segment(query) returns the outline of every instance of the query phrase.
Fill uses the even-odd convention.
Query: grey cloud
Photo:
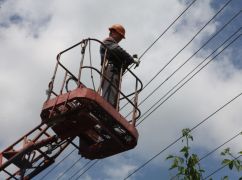
[[[42,10],[43,7],[38,8],[34,7],[30,7],[28,8],[22,7],[21,3],[17,4],[16,5],[14,1],[8,0],[10,1],[3,1],[1,0],[0,3],[1,7],[0,16],[0,28],[2,28],[7,29],[12,27],[21,30],[25,31],[27,36],[31,36],[34,38],[38,38],[47,28],[52,19],[52,12],[48,11]],[[31,4],[31,6],[35,6],[35,4]]]
[[[9,17],[10,23],[17,24],[21,24],[23,22],[23,18],[19,15],[17,14],[15,14]]]

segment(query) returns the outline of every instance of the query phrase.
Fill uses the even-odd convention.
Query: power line
[[[151,158],[140,166],[130,174],[126,177],[125,176],[124,180],[127,179],[137,172],[153,160],[165,151],[171,147],[183,138],[185,136],[182,136],[180,137],[174,141],[164,148],[162,150],[156,154]],[[194,127],[190,129],[190,133],[191,132],[205,122],[217,113],[223,109],[231,103],[242,95],[242,92],[240,93],[236,96],[223,105],[214,112],[207,117],[195,126]]]
[[[71,169],[72,169],[73,165],[74,167],[76,163],[77,164],[82,158],[83,157],[79,157],[70,167],[66,170],[58,177],[57,176],[57,180],[58,180],[63,176]]]
[[[72,175],[69,179],[70,180],[71,179],[77,174],[81,171],[87,166],[89,166],[87,165],[91,163],[91,160],[90,160],[86,163],[74,173]]]
[[[69,153],[61,160],[51,169],[43,176],[39,179],[41,180],[43,179],[56,168],[58,167],[56,166],[58,166],[68,157],[76,150],[76,148],[74,149]]]
[[[171,74],[150,93],[144,98],[146,99],[144,99],[140,102],[138,106],[142,105],[148,98],[152,95],[167,81],[179,70],[189,61],[203,48],[215,37],[221,32],[223,31],[226,26],[230,24],[233,20],[241,14],[242,10],[241,10],[238,12],[226,23],[211,37],[194,53],[181,65]],[[127,117],[133,112],[131,112],[125,117]]]
[[[208,22],[196,33],[186,45],[182,48],[169,60],[167,64],[166,64],[158,71],[154,77],[152,77],[150,81],[145,85],[143,89],[144,89],[159,75],[173,60],[188,46],[200,33],[213,19],[215,19],[216,16],[228,6],[228,4],[232,2],[234,0],[229,0],[226,4],[222,6],[222,7]]]
[[[77,180],[90,169],[98,162],[100,161],[98,160],[95,161],[95,162],[90,165],[87,169],[78,176],[75,180]]]
[[[218,14],[224,10],[228,5],[228,4],[232,2],[234,0],[230,0],[225,4],[224,4],[218,12],[208,21],[207,22],[193,37],[189,40],[187,44],[180,49],[164,66],[153,76],[143,88],[143,91],[159,74],[177,57],[193,40],[202,32],[202,31],[210,22],[216,18]],[[120,110],[124,108],[128,103],[126,103]]]
[[[236,138],[241,135],[242,131],[241,131],[229,139],[219,146],[208,153],[198,160],[201,161],[206,158],[213,153],[226,144]]]
[[[155,39],[155,41],[146,49],[145,50],[141,55],[139,58],[139,60],[148,52],[161,37],[173,26],[178,19],[180,19],[183,14],[198,0],[193,0],[192,3],[189,4],[179,15],[164,31],[159,35],[157,39]],[[134,66],[132,65],[128,68],[130,69]]]
[[[193,2],[192,0],[192,4],[191,2],[182,13],[168,26],[160,35],[146,50],[142,53],[139,59],[141,59],[153,46],[164,34],[168,31],[179,18],[196,2],[196,0],[194,0]]]
[[[149,116],[163,104],[172,96],[188,82],[197,74],[213,60],[219,55],[227,48],[238,39],[240,38],[242,34],[240,34],[235,38],[219,52],[211,59],[206,63],[198,70],[180,86],[166,98],[165,97],[173,90],[183,81],[191,74],[201,65],[214,53],[219,49],[236,34],[241,30],[241,26],[239,29],[228,38],[215,50],[206,58],[198,65],[191,71],[180,81],[170,90],[163,96],[154,104],[138,119],[140,119],[146,114],[154,107],[155,107],[152,111],[141,120],[139,122],[137,125],[137,126],[143,122]],[[165,98],[157,107],[156,105],[164,98]]]
[[[154,44],[167,32],[175,23],[178,19],[180,19],[183,14],[198,0],[193,0],[193,2],[186,7],[173,22],[159,35],[157,39],[155,39],[155,40],[142,54],[139,59],[140,60],[148,51],[148,50],[152,49],[150,48],[153,47]],[[128,103],[126,103],[120,110],[124,108]],[[129,68],[130,70],[133,66],[133,63]]]
[[[225,167],[229,165],[229,163],[227,163],[225,164],[210,174],[203,179],[203,180],[207,179],[221,170]],[[233,161],[239,159],[242,155],[240,155],[234,158],[233,157]]]
[[[222,144],[217,147],[205,155],[201,158],[199,160],[197,163],[198,163],[209,156],[216,151],[226,144],[228,143],[240,135],[241,135],[242,131],[241,131],[226,141]],[[171,178],[171,180],[176,179],[174,178],[178,177],[178,174],[176,175],[175,176]]]
[[[228,25],[239,15],[241,14],[242,10],[241,10],[237,13],[226,23],[210,38],[194,53],[181,65],[169,76],[159,85],[144,99],[138,104],[140,105],[144,103],[142,102],[144,102],[155,92],[167,81],[179,70],[190,60],[203,48],[215,37]]]

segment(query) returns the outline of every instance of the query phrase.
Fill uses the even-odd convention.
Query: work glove
[[[132,62],[136,65],[135,66],[134,68],[138,67],[140,63],[140,61],[137,54],[134,54],[133,56],[134,62]]]

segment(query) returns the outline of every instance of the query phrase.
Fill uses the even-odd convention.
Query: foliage
[[[180,151],[183,155],[183,157],[179,156],[176,156],[170,155],[165,159],[171,159],[174,161],[169,169],[169,170],[176,169],[177,169],[178,173],[177,172],[176,177],[180,177],[185,180],[197,180],[201,179],[202,174],[204,171],[204,170],[200,168],[199,161],[199,157],[195,154],[190,154],[190,151],[189,140],[193,141],[193,138],[191,134],[190,133],[190,129],[187,128],[182,130],[182,134],[184,138],[182,139],[182,143],[184,140],[186,144]]]
[[[227,166],[231,170],[235,169],[239,172],[240,171],[242,171],[242,161],[238,158],[242,155],[242,151],[238,152],[239,156],[236,157],[231,153],[230,148],[225,148],[227,149],[223,149],[225,150],[221,152],[221,156],[224,156],[225,158],[222,162],[221,164]],[[224,176],[223,179],[224,180],[230,179],[227,177],[229,176]],[[242,177],[240,177],[239,180],[242,180]]]
[[[191,130],[187,128],[182,130],[182,138],[183,136],[182,142],[186,141],[185,142],[185,147],[184,145],[180,151],[180,154],[181,152],[182,156],[169,155],[166,159],[168,160],[168,159],[172,160],[172,163],[169,169],[169,170],[173,170],[175,169],[177,170],[177,174],[170,179],[196,180],[198,180],[203,179],[202,175],[205,171],[200,167],[198,155],[194,154],[190,154],[190,150],[189,141],[193,141],[193,136],[190,134]],[[221,152],[221,156],[225,157],[221,164],[228,167],[231,170],[235,169],[239,172],[240,171],[242,171],[242,161],[238,158],[242,156],[242,151],[238,152],[239,156],[236,157],[231,153],[230,148],[226,148]],[[229,180],[229,176],[223,176],[225,177],[221,178],[223,180]],[[239,180],[242,180],[242,177],[240,177]],[[212,178],[209,179],[212,180]],[[242,136],[242,131],[241,134]]]

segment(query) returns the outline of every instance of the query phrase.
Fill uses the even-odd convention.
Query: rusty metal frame
[[[10,146],[4,150],[0,154],[0,172],[4,172],[7,177],[6,179],[30,179],[35,176],[55,162],[55,158],[60,155],[60,154],[71,142],[74,138],[70,138],[65,140],[58,139],[56,135],[51,135],[51,132],[46,131],[51,127],[42,123],[36,127],[32,130],[23,136]],[[10,165],[13,165],[15,170],[11,169]],[[47,146],[52,147],[51,152]],[[31,172],[27,172],[28,169]]]
[[[126,95],[121,91],[120,86],[119,84],[119,87],[117,87],[103,74],[103,70],[105,67],[104,61],[103,65],[101,69],[101,72],[95,68],[90,66],[83,66],[84,56],[85,49],[88,43],[88,41],[95,41],[101,44],[108,50],[107,46],[100,41],[96,39],[90,38],[86,38],[88,39],[84,39],[78,43],[62,51],[58,54],[56,59],[57,61],[53,76],[50,83],[49,90],[48,89],[49,94],[47,100],[51,99],[50,98],[50,94],[53,93],[56,97],[58,94],[53,91],[53,86],[55,78],[57,71],[58,66],[61,66],[73,79],[75,81],[78,83],[78,87],[79,87],[81,82],[80,80],[81,70],[87,68],[95,70],[100,76],[101,78],[100,83],[102,83],[103,79],[107,80],[110,84],[112,86],[117,89],[118,93],[118,94],[122,94],[122,96],[118,101],[125,99],[126,100],[131,104],[136,112],[138,111],[138,115],[134,117],[133,115],[131,122],[132,121],[137,120],[140,116],[141,115],[141,111],[138,109],[137,102],[138,98],[136,98],[143,88],[143,85],[140,79],[129,69],[126,70],[136,79],[136,82],[139,82],[140,86],[138,90],[137,87],[134,92],[127,95]],[[82,55],[78,77],[74,76],[60,61],[60,59],[61,55],[74,48],[80,45],[81,45],[82,51]],[[135,95],[135,98],[134,103],[128,98],[131,96],[132,96]],[[96,92],[100,94],[100,86]]]

